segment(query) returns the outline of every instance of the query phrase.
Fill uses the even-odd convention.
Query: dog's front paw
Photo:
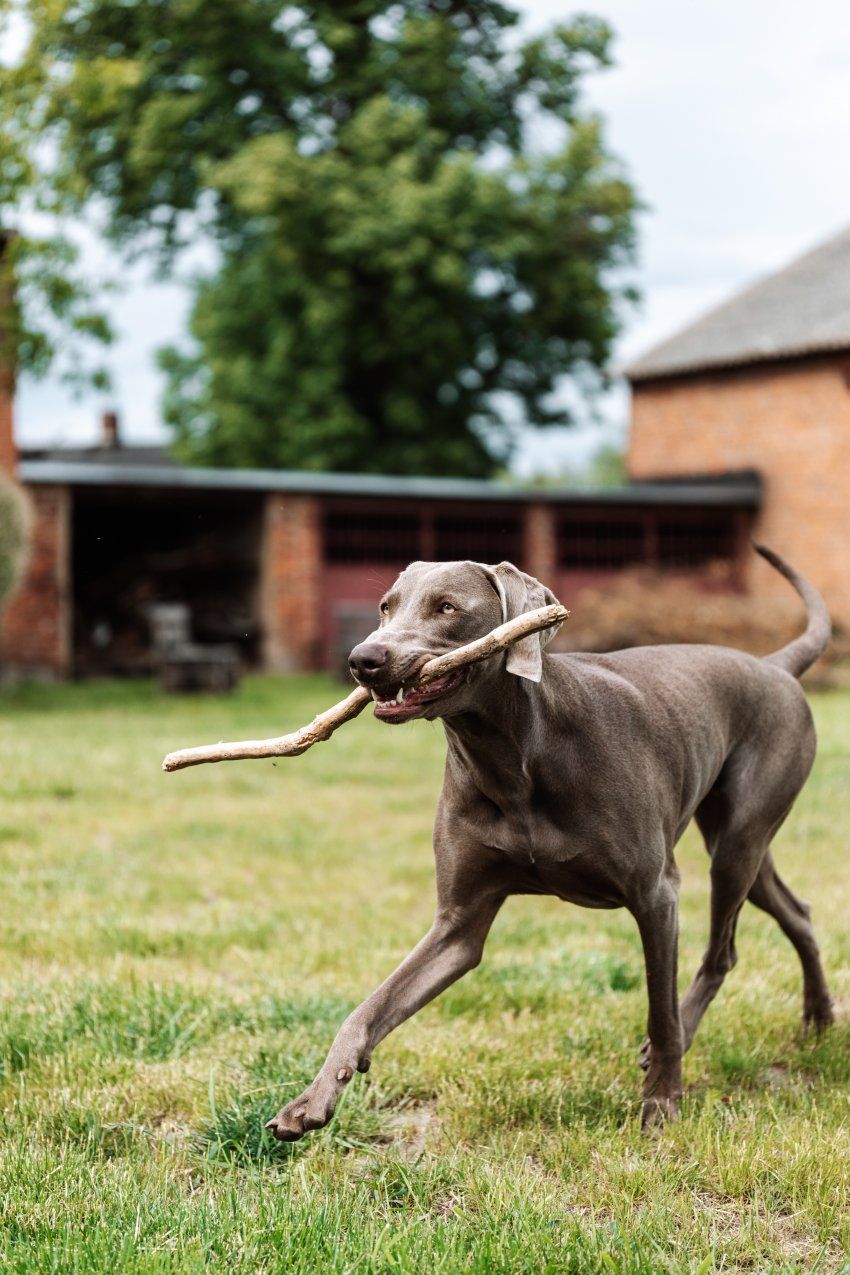
[[[297,1098],[284,1106],[273,1118],[266,1123],[265,1127],[276,1139],[286,1142],[293,1142],[299,1140],[308,1132],[325,1126],[331,1118],[336,1107],[337,1091],[325,1088],[318,1079]]]

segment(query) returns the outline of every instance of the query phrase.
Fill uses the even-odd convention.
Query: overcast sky
[[[648,210],[641,220],[639,282],[645,301],[629,322],[617,352],[620,362],[630,358],[758,275],[769,271],[850,222],[850,13],[846,0],[821,0],[804,6],[793,0],[588,0],[587,9],[608,19],[616,30],[615,68],[591,79],[587,100],[606,117],[610,144],[625,162]],[[86,441],[94,437],[99,413],[107,405],[119,408],[126,438],[143,442],[162,437],[158,405],[161,383],[152,358],[155,347],[180,336],[186,318],[187,296],[179,286],[149,283],[137,268],[111,309],[119,338],[108,356],[116,386],[107,403],[93,394],[77,402],[51,380],[20,387],[17,416],[18,438],[25,443]],[[519,469],[555,468],[585,453],[596,435],[583,430],[528,442]],[[519,5],[531,29],[565,18],[572,8],[554,0],[527,0]],[[604,409],[611,438],[627,417],[627,398],[614,393]],[[91,262],[100,274],[103,262],[97,249]]]

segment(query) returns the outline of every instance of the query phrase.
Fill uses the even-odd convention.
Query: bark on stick
[[[329,739],[336,729],[359,714],[371,700],[371,692],[359,686],[344,699],[318,715],[308,724],[289,734],[267,739],[224,742],[179,750],[168,754],[163,761],[163,770],[170,772],[205,763],[299,755],[314,745]],[[507,648],[523,638],[562,622],[568,618],[569,610],[559,604],[552,604],[523,614],[498,627],[479,639],[428,661],[418,672],[414,684],[423,685],[465,666],[479,662]]]

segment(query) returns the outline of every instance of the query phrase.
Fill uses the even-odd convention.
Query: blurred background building
[[[580,610],[583,590],[596,590],[639,565],[674,574],[708,590],[735,593],[784,587],[756,564],[749,545],[751,534],[792,555],[797,566],[823,589],[838,623],[850,625],[850,461],[850,231],[844,232],[655,347],[626,370],[634,392],[627,484],[606,489],[516,486],[505,482],[188,467],[177,464],[163,448],[123,446],[117,416],[105,414],[98,447],[22,452],[16,469],[36,511],[27,575],[2,618],[0,656],[7,671],[52,676],[141,673],[150,670],[150,606],[167,601],[187,603],[198,640],[233,642],[248,666],[283,672],[338,666],[341,654],[371,625],[376,600],[398,572],[412,559],[512,560],[547,582],[566,603]],[[0,453],[7,467],[15,465],[11,392],[7,385],[0,413]]]
[[[823,591],[838,625],[850,626],[850,297],[850,227],[771,276],[762,279],[638,359],[627,371],[634,402],[627,464],[632,478],[720,474],[728,470],[755,469],[763,481],[763,501],[756,532],[768,544],[787,554]],[[758,564],[751,584],[762,592],[786,587],[764,564]]]
[[[115,418],[108,415],[99,448],[22,454],[17,471],[36,508],[32,550],[26,577],[3,616],[0,655],[7,670],[40,675],[140,674],[150,670],[150,607],[168,601],[188,604],[197,640],[236,643],[246,665],[284,672],[335,666],[357,638],[374,625],[376,599],[411,559],[512,560],[550,584],[566,600],[635,564],[650,564],[698,576],[708,563],[722,563],[723,572],[712,576],[711,588],[744,589],[749,535],[761,490],[755,475],[713,475],[709,481],[635,483],[603,490],[520,487],[484,481],[183,467],[159,449],[122,447]]]
[[[850,231],[846,231],[682,329],[611,378],[638,295],[638,224],[652,206],[667,207],[671,222],[650,221],[641,268],[651,296],[687,293],[626,338],[629,355],[754,271],[791,253],[815,224],[847,208],[830,131],[840,73],[824,61],[841,25],[827,12],[787,39],[738,13],[731,43],[728,14],[654,15],[606,0],[599,16],[564,16],[549,0],[479,6],[372,2],[349,9],[226,1],[203,37],[179,7],[151,24],[144,0],[97,0],[86,13],[66,0],[49,7],[26,3],[1,22],[0,364],[21,371],[18,451],[12,426],[12,372],[0,383],[0,469],[18,476],[32,507],[28,568],[0,617],[0,664],[6,673],[56,676],[147,673],[155,664],[157,618],[223,661],[279,671],[332,667],[372,622],[377,595],[411,558],[512,560],[549,583],[576,613],[559,640],[609,646],[660,639],[723,640],[757,649],[755,600],[784,598],[796,625],[795,601],[749,550],[753,532],[785,554],[823,588],[839,625],[850,627],[846,562],[850,339]],[[109,259],[128,290],[123,325],[113,323],[98,267]],[[161,290],[158,309],[128,328],[128,311],[144,310],[140,266]],[[811,197],[819,155],[828,155],[835,202]],[[4,600],[21,560],[0,545],[0,600]],[[115,335],[119,412],[102,412]],[[607,113],[626,142],[639,182],[606,137]],[[602,441],[614,463],[590,477],[590,448]],[[624,66],[608,80],[617,25],[624,29]],[[722,49],[728,83],[717,101],[713,50]],[[102,397],[68,411],[69,384]],[[580,637],[580,616],[621,615]],[[808,199],[784,228],[781,213],[801,190]],[[567,441],[584,446],[584,474],[573,468]],[[764,610],[764,642],[776,644],[779,624]],[[624,378],[632,390],[632,421],[626,448]],[[698,628],[712,598],[714,626]],[[769,157],[795,153],[794,169]]]

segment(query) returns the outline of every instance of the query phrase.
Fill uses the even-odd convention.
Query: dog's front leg
[[[678,1000],[678,891],[674,875],[664,875],[648,898],[642,899],[639,906],[632,909],[638,923],[644,950],[648,996],[648,1048],[646,1058],[647,1069],[643,1092],[642,1123],[644,1127],[659,1124],[677,1115],[682,1086],[683,1035]]]
[[[476,902],[440,909],[431,929],[390,977],[365,1001],[344,1022],[316,1079],[300,1096],[287,1104],[265,1127],[282,1141],[297,1141],[308,1131],[326,1125],[333,1114],[340,1094],[356,1072],[368,1070],[373,1050],[387,1034],[479,963],[485,939],[502,901],[491,896]]]

